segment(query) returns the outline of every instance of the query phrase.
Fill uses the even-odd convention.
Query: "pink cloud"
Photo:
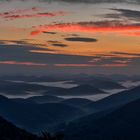
[[[124,67],[129,66],[127,64],[123,63],[122,64],[118,63],[119,64],[115,63],[117,64],[113,63],[115,64],[99,64],[101,65],[95,64],[54,64],[54,66],[59,67]]]
[[[56,30],[54,31],[67,32],[77,32],[94,33],[114,33],[114,32],[118,33],[122,35],[129,35],[134,34],[132,35],[138,36],[140,35],[139,32],[137,33],[136,31],[140,31],[140,24],[139,26],[137,25],[119,25],[113,26],[109,25],[109,26],[104,25],[106,26],[101,25],[103,26],[98,25],[86,24],[73,23],[71,24],[59,24],[51,25],[47,25],[36,27],[36,28],[32,33],[31,31],[31,35],[37,35],[40,33],[50,31],[52,31]],[[38,34],[34,34],[35,32],[38,33]]]
[[[28,62],[24,62],[10,61],[0,61],[0,64],[13,65],[19,65],[32,66],[44,66],[42,67],[47,66],[49,65],[45,64],[39,63]]]

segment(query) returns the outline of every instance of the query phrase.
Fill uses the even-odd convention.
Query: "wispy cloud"
[[[48,17],[63,16],[67,14],[66,12],[62,11],[46,12],[42,12],[43,9],[35,7],[33,7],[29,9],[18,9],[10,11],[0,13],[0,17],[7,20],[21,19],[26,18],[35,18]]]

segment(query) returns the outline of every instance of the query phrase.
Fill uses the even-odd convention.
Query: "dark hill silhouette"
[[[78,107],[82,107],[88,104],[93,103],[93,101],[87,99],[81,98],[69,98],[71,99],[66,99],[60,102],[62,103],[73,106]]]
[[[11,123],[7,121],[1,117],[0,118],[0,140],[39,140],[39,139],[38,137],[34,135],[29,133],[26,131],[22,129],[18,128]]]
[[[10,99],[0,96],[0,112],[1,116],[5,118],[18,126],[19,126],[31,132],[40,132],[40,131],[45,129],[53,131],[56,127],[62,123],[64,123],[76,118],[84,114],[85,113],[81,110],[75,107],[71,106],[61,103],[50,103],[42,104],[30,103],[26,103],[14,101]]]
[[[139,140],[140,138],[140,108],[139,110],[140,103],[140,99],[135,101],[134,101],[123,106],[112,112],[95,119],[94,117],[95,115],[96,114],[90,115],[90,117],[87,116],[81,120],[73,122],[74,123],[69,124],[65,132],[65,140],[130,140],[134,139],[135,140]]]
[[[17,127],[11,123],[7,121],[1,117],[0,118],[0,140],[62,140],[64,136],[62,132],[58,132],[55,134],[53,134],[53,135],[45,131],[43,131],[40,135],[40,136],[35,135],[28,132],[23,129]]]

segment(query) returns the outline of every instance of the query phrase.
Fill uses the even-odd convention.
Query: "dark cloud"
[[[140,11],[135,10],[123,9],[111,9],[119,12],[120,12],[120,14],[116,14],[116,16],[120,16],[119,17],[123,16],[128,18],[132,20],[135,20],[140,21]],[[107,15],[110,16],[112,15]],[[115,13],[114,15],[115,17]],[[113,15],[111,16],[113,17]]]
[[[59,47],[68,47],[68,45],[66,44],[61,43],[63,42],[52,40],[51,40],[47,41],[47,42],[54,46]]]
[[[102,27],[112,27],[113,26],[114,27],[127,25],[129,24],[125,22],[125,24],[123,21],[117,20],[104,20],[100,21],[96,21],[92,22],[94,21],[84,22],[79,22],[76,24],[84,26],[89,26]]]
[[[114,14],[107,14],[102,16],[105,18],[117,19],[121,19],[123,17],[121,15],[117,13],[112,13]]]
[[[29,43],[29,41],[33,41],[35,40],[30,40],[26,39],[28,40],[24,39],[26,40],[22,39],[24,40],[0,40],[0,45],[9,45],[7,44],[15,45],[20,46],[18,45],[25,46],[32,46],[33,48],[33,45],[35,49],[36,46],[40,46],[40,47],[45,45],[41,44],[39,44],[35,43],[37,44],[31,43]]]
[[[44,32],[42,33],[49,34],[58,34],[55,32]]]
[[[98,40],[94,38],[90,38],[82,37],[71,37],[69,38],[65,38],[65,40],[75,42],[97,42]]]
[[[35,50],[48,51],[52,51],[46,48],[38,48],[33,46],[15,45],[8,45],[4,44],[6,45],[0,45],[0,57],[1,57],[0,61],[4,61],[23,62],[28,62],[46,64],[55,64],[56,62],[61,63],[74,63],[72,62],[79,63],[87,63],[91,58],[92,57],[84,56],[66,55],[61,54],[57,54],[41,53],[35,53],[30,51]]]
[[[122,52],[112,52],[112,54],[123,55],[133,56],[136,57],[140,57],[140,54],[136,53],[132,53]]]
[[[62,47],[68,47],[68,45],[64,44],[52,44],[53,46]]]
[[[49,43],[60,44],[62,42],[55,40],[48,40],[47,42]]]
[[[71,36],[72,36],[76,37],[80,35],[76,34],[71,34]]]
[[[28,41],[20,40],[0,40],[0,44],[3,45],[1,44],[5,45],[4,44],[6,45],[10,43],[10,44],[23,45],[28,45],[29,47],[29,43],[26,42]]]

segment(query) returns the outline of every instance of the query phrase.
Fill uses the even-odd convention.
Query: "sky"
[[[75,74],[75,73],[98,74],[126,74],[130,75],[139,74],[140,66],[140,1],[138,0],[133,1],[129,0],[121,0],[117,2],[114,0],[79,0],[75,1],[65,0],[25,0],[1,0],[0,3],[0,75],[16,74],[33,75],[61,74],[70,73]]]

